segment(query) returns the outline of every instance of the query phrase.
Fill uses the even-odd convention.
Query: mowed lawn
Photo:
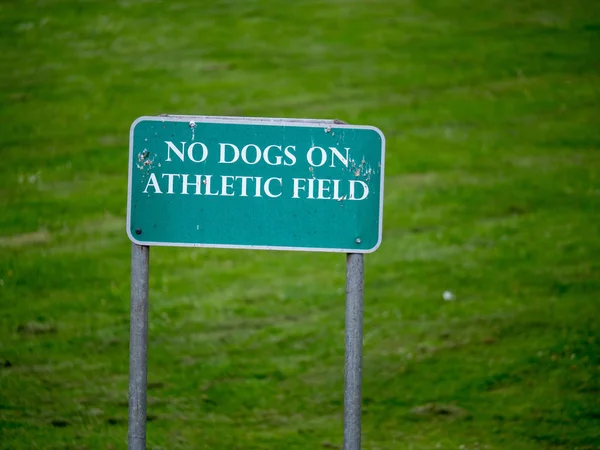
[[[125,232],[129,124],[137,117],[162,113],[330,118],[381,128],[387,139],[383,245],[366,259],[363,394],[363,449],[600,449],[600,3],[592,0],[426,1],[393,0],[203,1],[27,1],[0,2],[0,447],[8,449],[122,449],[127,441],[130,244]],[[335,254],[152,248],[151,252],[148,423],[149,449],[297,449],[342,448],[345,258]]]

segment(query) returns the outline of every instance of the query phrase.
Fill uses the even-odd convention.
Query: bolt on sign
[[[187,116],[140,117],[131,125],[127,222],[127,231],[131,240],[138,245],[182,246],[366,253],[375,251],[381,243],[385,142],[383,134],[376,127],[348,125],[329,121]]]

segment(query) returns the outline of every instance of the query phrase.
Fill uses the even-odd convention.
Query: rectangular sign
[[[381,243],[385,139],[380,130],[370,126],[356,126],[321,120],[250,118],[194,116],[139,117],[131,126],[130,139],[127,232],[130,239],[138,245],[182,246],[366,253],[375,251]]]

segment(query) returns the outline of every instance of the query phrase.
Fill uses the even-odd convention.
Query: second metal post
[[[131,269],[130,352],[129,395],[129,417],[128,446],[129,450],[146,450],[146,444],[147,363],[148,321],[148,291],[149,269],[149,247],[132,244]]]
[[[361,446],[361,404],[362,382],[362,357],[363,323],[364,273],[364,254],[347,254],[346,287],[346,311],[345,334],[345,378],[344,401],[344,450],[359,450]]]

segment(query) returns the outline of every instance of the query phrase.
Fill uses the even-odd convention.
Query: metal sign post
[[[374,252],[381,244],[382,226],[385,137],[376,127],[355,126],[331,120],[217,117],[198,116],[139,117],[131,126],[127,216],[127,233],[132,243],[131,270],[131,318],[128,450],[145,450],[146,439],[149,250],[151,246],[202,247],[334,252],[345,253],[347,257],[344,386],[344,450],[359,450],[361,446],[361,403],[364,273],[364,253]]]
[[[148,291],[149,269],[149,247],[132,243],[131,268],[130,349],[129,400],[129,415],[128,448],[132,450],[146,450],[146,411],[147,389],[147,353],[148,331]]]
[[[363,320],[364,272],[364,255],[349,253],[347,257],[346,272],[346,310],[345,333],[345,378],[344,401],[344,450],[356,450],[361,448],[361,403]]]

